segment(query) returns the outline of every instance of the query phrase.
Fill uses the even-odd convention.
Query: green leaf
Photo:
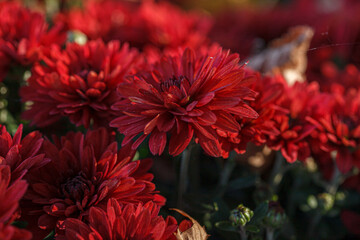
[[[252,175],[253,176],[249,176],[235,179],[229,182],[227,188],[228,191],[233,191],[245,188],[250,187],[254,185],[255,185],[257,178],[256,176]]]
[[[55,230],[54,230],[48,234],[43,240],[54,240],[55,238]]]
[[[28,223],[29,222],[23,221],[15,221],[11,223],[11,225],[16,226],[18,228],[19,228],[23,229],[27,227]]]
[[[216,223],[215,222],[215,226],[219,229],[225,231],[234,232],[238,232],[238,228],[234,227],[231,222],[227,221],[221,221]]]
[[[265,217],[268,210],[268,202],[266,201],[262,203],[254,210],[254,215],[249,223],[251,225],[255,225],[257,224]]]
[[[260,230],[260,228],[254,225],[246,225],[245,227],[246,231],[254,233],[258,233]]]

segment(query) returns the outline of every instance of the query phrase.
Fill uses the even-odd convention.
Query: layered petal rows
[[[66,239],[71,240],[125,240],[129,239],[136,240],[141,240],[145,239],[152,240],[165,240],[176,239],[174,233],[177,228],[176,220],[172,217],[168,217],[164,220],[162,216],[158,216],[159,208],[156,204],[149,202],[145,204],[137,204],[139,205],[130,204],[123,206],[113,199],[108,200],[106,211],[95,207],[91,207],[89,215],[89,223],[87,224],[76,219],[67,219],[65,223],[66,227]]]
[[[32,76],[28,81],[28,85],[21,89],[22,101],[32,101],[31,108],[24,112],[23,117],[31,121],[38,126],[46,126],[55,123],[63,117],[68,117],[71,122],[78,126],[82,125],[88,128],[92,123],[96,126],[108,126],[109,121],[114,117],[114,111],[110,109],[111,105],[119,100],[116,90],[117,85],[124,81],[125,76],[133,71],[135,66],[141,62],[138,53],[135,49],[130,49],[126,43],[121,46],[119,42],[115,41],[106,44],[99,40],[89,42],[83,46],[73,43],[68,44],[64,51],[58,46],[48,49],[47,54],[42,58],[45,65],[39,62],[35,64],[32,70]]]
[[[29,190],[25,198],[32,202],[32,208],[28,213],[29,216],[34,215],[33,222],[38,218],[38,226],[43,229],[52,229],[56,226],[59,231],[64,228],[63,221],[69,217],[81,219],[87,218],[90,207],[95,206],[101,207],[106,205],[108,199],[113,198],[122,203],[145,203],[149,201],[153,201],[160,205],[164,205],[164,199],[156,193],[154,185],[151,181],[154,176],[146,171],[151,167],[151,160],[131,161],[135,153],[128,147],[118,150],[113,135],[107,132],[103,127],[98,130],[90,131],[85,135],[78,133],[69,133],[64,137],[55,140],[55,144],[46,139],[42,150],[47,158],[51,159],[50,163],[29,176]]]
[[[134,76],[132,80],[119,85],[118,93],[124,100],[116,102],[111,109],[118,111],[120,116],[112,121],[110,125],[117,128],[125,137],[123,144],[127,143],[138,135],[142,135],[133,143],[133,150],[148,136],[150,151],[154,154],[161,154],[164,150],[169,137],[169,154],[178,155],[187,147],[194,136],[206,152],[212,156],[221,156],[221,149],[215,128],[228,132],[239,132],[240,126],[235,118],[257,118],[258,114],[248,105],[247,101],[253,100],[256,94],[247,87],[255,78],[251,76],[245,76],[243,67],[238,65],[239,59],[237,54],[230,54],[229,51],[224,51],[220,48],[214,49],[209,53],[197,52],[187,48],[178,52],[163,56],[160,62],[156,64],[153,71]]]

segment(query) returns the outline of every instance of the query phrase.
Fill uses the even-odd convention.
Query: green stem
[[[187,183],[188,177],[189,166],[191,155],[191,146],[187,146],[189,147],[187,148],[183,151],[181,160],[179,177],[178,190],[178,197],[177,204],[179,209],[182,209],[183,207],[183,196],[186,191],[187,187]]]
[[[310,221],[308,232],[307,234],[308,238],[309,239],[316,239],[314,235],[314,231],[320,222],[321,221],[322,215],[320,211],[317,211],[315,215]]]
[[[326,191],[335,197],[335,195],[337,191],[338,188],[343,181],[344,180],[341,173],[335,163],[334,166],[334,170],[333,175],[331,180],[328,185],[327,183],[326,190]],[[320,222],[323,214],[318,210],[317,211],[315,215],[312,219],[308,230],[308,239],[314,239],[314,232],[316,228]]]
[[[343,181],[341,172],[340,172],[338,168],[335,163],[333,175],[331,180],[327,187],[327,192],[333,195],[335,195],[339,186],[342,182]]]
[[[279,150],[276,154],[276,157],[274,165],[272,169],[272,171],[269,178],[269,184],[272,190],[273,188],[274,192],[276,192],[278,184],[279,184],[282,178],[283,172],[281,172],[282,164],[283,166],[284,159],[280,151]]]
[[[247,236],[245,228],[242,226],[241,227],[240,225],[239,230],[238,232],[241,238],[241,240],[247,240]]]
[[[220,197],[225,193],[226,187],[228,183],[232,173],[236,165],[236,163],[235,159],[237,155],[235,151],[232,151],[230,154],[229,158],[226,160],[225,159],[225,163],[224,167],[221,172],[219,181],[218,186],[217,196]]]
[[[200,156],[201,150],[200,146],[196,144],[194,144],[192,150],[191,148],[191,153],[192,157],[190,162],[189,165],[189,180],[191,183],[191,185],[189,185],[189,191],[196,193],[198,193],[201,186],[200,172],[201,160]]]
[[[236,165],[235,159],[236,155],[236,154],[233,150],[230,154],[229,158],[226,160],[225,165],[221,173],[219,184],[220,186],[225,187],[227,184]]]
[[[274,238],[274,229],[267,227],[266,230],[266,240],[273,240]]]

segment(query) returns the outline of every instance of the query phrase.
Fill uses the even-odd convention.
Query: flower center
[[[182,81],[188,79],[184,76],[182,76],[176,77],[174,76],[165,81],[160,83],[160,87],[163,92],[164,92],[168,91],[170,87],[175,86],[178,88],[180,88]]]
[[[76,74],[86,81],[87,79],[88,73],[89,75],[89,70],[83,69],[85,70],[83,70]]]
[[[90,180],[86,179],[86,177],[84,173],[79,173],[78,175],[72,178],[68,178],[65,183],[61,185],[62,192],[66,198],[68,198],[74,201],[75,202],[79,201],[81,202],[86,196],[91,195],[94,191],[94,186]]]

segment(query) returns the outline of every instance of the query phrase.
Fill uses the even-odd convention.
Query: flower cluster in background
[[[55,0],[0,1],[0,239],[13,240],[110,240],[129,239],[133,240],[278,239],[356,239],[360,237],[360,19],[360,5],[356,0],[226,1],[205,1]]]

